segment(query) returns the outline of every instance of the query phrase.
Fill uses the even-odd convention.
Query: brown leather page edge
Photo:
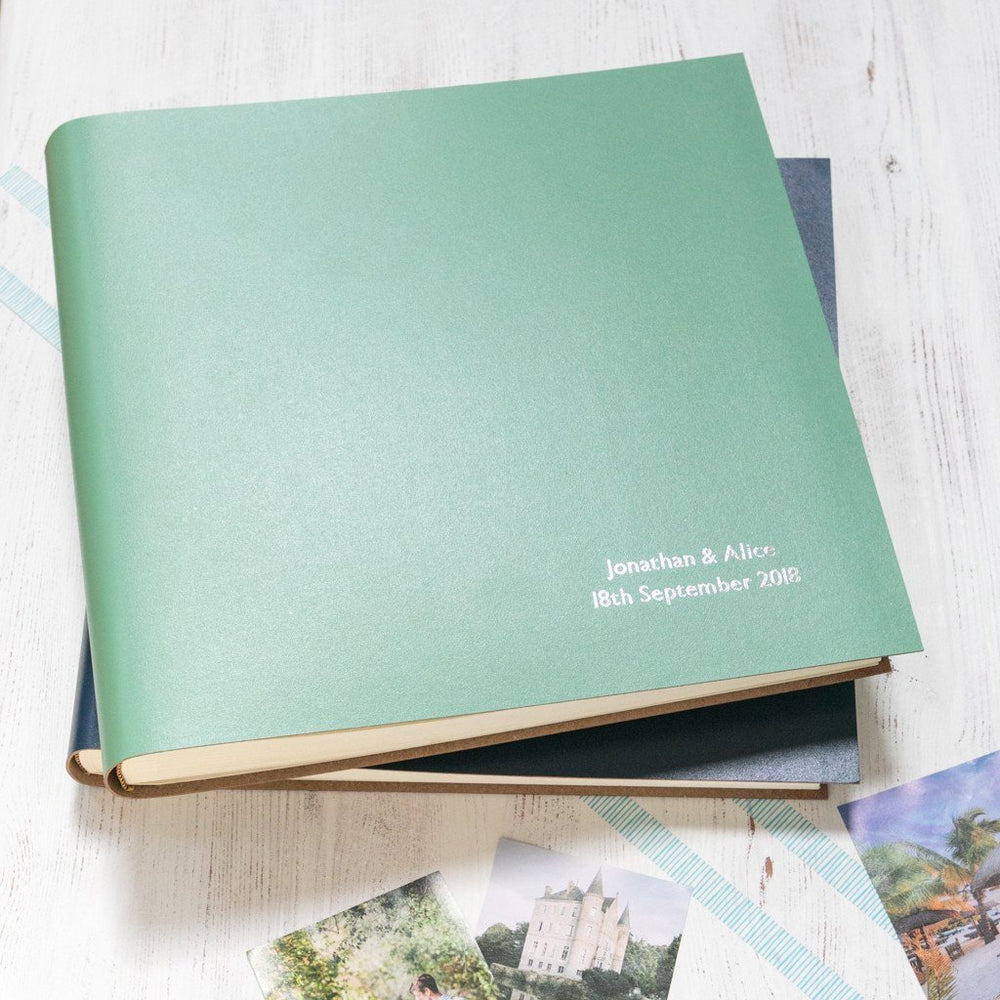
[[[105,783],[104,777],[100,774],[95,774],[84,769],[80,764],[77,752],[67,756],[66,763],[66,769],[71,778],[81,784],[92,786],[104,787]]]
[[[307,777],[231,787],[228,790],[252,791],[379,792],[427,794],[432,793],[553,795],[579,796],[600,795],[642,797],[707,797],[714,798],[745,797],[750,794],[755,798],[805,799],[826,800],[829,794],[829,787],[825,783],[806,789],[783,789],[777,782],[773,787],[748,789],[744,786],[686,786],[682,788],[657,788],[624,785],[616,786],[575,785],[570,778],[560,784],[544,785],[501,782],[438,782],[431,780],[409,781],[341,781],[326,779],[311,780]],[[74,754],[67,762],[67,771],[77,782],[93,787],[104,788],[103,776],[83,770]]]
[[[125,785],[119,763],[105,774],[104,782],[113,793],[128,798],[156,798],[224,788],[237,788],[277,783],[289,778],[351,768],[359,768],[520,739],[598,726],[610,723],[670,713],[683,710],[854,680],[889,672],[892,668],[888,657],[882,657],[876,664],[830,675],[819,675],[794,682],[774,683],[723,694],[698,697],[665,705],[517,730],[475,738],[445,742],[381,754],[314,763],[286,768],[159,785]]]
[[[439,793],[581,796],[669,797],[727,798],[739,797],[826,800],[829,794],[829,787],[825,783],[810,789],[783,790],[779,787],[749,789],[745,787],[727,786],[666,788],[615,786],[574,785],[571,778],[564,784],[546,786],[490,783],[438,783],[431,781],[384,782],[348,781],[310,781],[306,778],[293,781],[263,783],[238,789],[245,791],[268,790],[338,791],[347,792]]]

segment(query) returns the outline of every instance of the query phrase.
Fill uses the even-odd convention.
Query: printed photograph
[[[840,812],[876,890],[894,926],[911,965],[929,1000],[992,1000],[1000,994],[1000,791],[1000,752],[996,752],[840,807]]]
[[[674,883],[506,839],[499,844],[482,913],[478,923],[476,939],[494,977],[501,1000],[664,1000],[668,995],[690,900],[690,890]]]
[[[440,873],[434,873],[247,952],[250,963],[267,1000],[481,1000],[499,1000],[491,974]]]

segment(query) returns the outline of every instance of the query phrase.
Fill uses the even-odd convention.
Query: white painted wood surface
[[[835,804],[1000,747],[997,610],[1000,604],[1000,225],[997,151],[1000,146],[1000,21],[993,0],[662,2],[651,0],[370,0],[363,2],[196,0],[3,0],[0,4],[0,173],[13,163],[44,180],[42,149],[50,131],[67,118],[110,110],[319,96],[546,75],[745,50],[777,154],[832,157],[842,363],[927,651],[898,660],[896,674],[859,685],[864,783],[835,791],[834,802],[800,804],[799,809],[848,849]],[[232,792],[135,804],[73,785],[62,771],[83,605],[58,353],[25,323],[0,306],[0,726],[4,764],[0,833],[0,997],[121,999],[259,997],[244,950],[435,868],[442,870],[471,920],[477,916],[496,839],[506,835],[654,873],[654,867],[578,799]],[[866,998],[919,998],[921,994],[897,945],[733,802],[652,800],[646,808]],[[801,997],[799,990],[699,904],[695,904],[681,951],[672,999]],[[0,196],[0,263],[54,303],[49,230],[15,200]]]

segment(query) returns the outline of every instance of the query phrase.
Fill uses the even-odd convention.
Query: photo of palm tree
[[[929,1000],[978,1000],[1000,995],[1000,751],[839,807],[840,812],[867,871]]]

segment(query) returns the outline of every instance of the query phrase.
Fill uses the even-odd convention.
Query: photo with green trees
[[[477,927],[477,942],[495,979],[502,1000],[665,1000],[670,988],[690,898],[689,889],[671,882],[509,840],[500,841],[484,906]]]
[[[1000,994],[1000,752],[996,752],[840,807],[840,813],[928,1000],[976,1000]]]
[[[282,937],[247,954],[266,1000],[471,1000],[500,1000],[493,978],[440,873],[432,874]]]

